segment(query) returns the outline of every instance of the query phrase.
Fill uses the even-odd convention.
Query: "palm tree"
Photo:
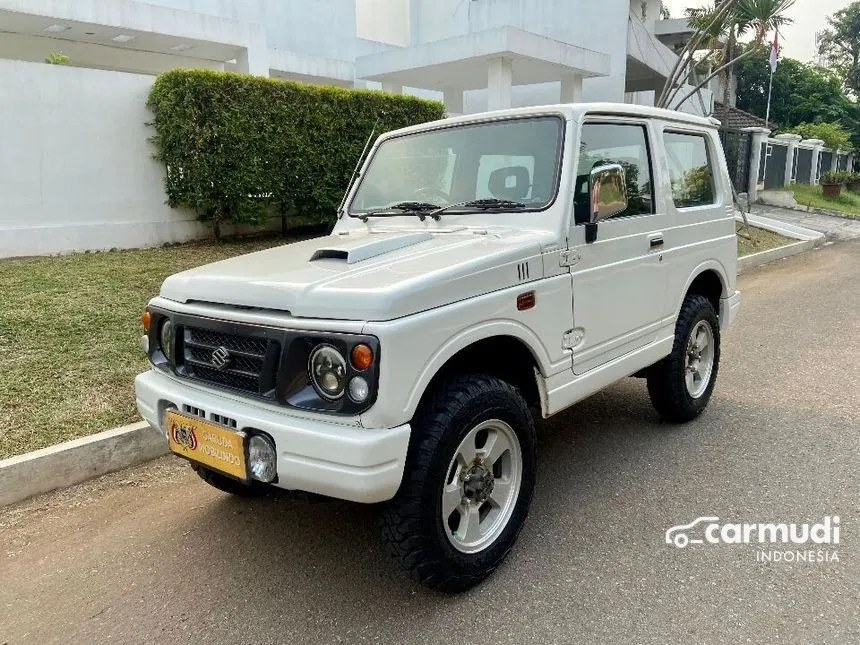
[[[768,33],[792,22],[785,14],[796,0],[723,0],[715,2],[713,7],[702,9],[689,9],[685,12],[696,31],[688,44],[689,51],[685,48],[678,65],[669,78],[659,101],[660,107],[666,107],[676,98],[692,72],[691,64],[695,49],[705,43],[712,52],[710,56],[718,68],[693,88],[678,104],[682,104],[718,75],[722,75],[724,86],[723,103],[728,106],[733,77],[733,68],[735,62],[753,54],[760,49]],[[753,45],[742,51],[738,45],[739,39],[749,33],[753,33]],[[687,62],[682,62],[687,51]]]

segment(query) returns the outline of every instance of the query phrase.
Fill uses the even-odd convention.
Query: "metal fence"
[[[831,152],[822,150],[819,156],[819,176],[830,170],[832,168],[833,154],[835,153]]]
[[[774,144],[768,144],[767,155],[768,155],[764,180],[764,185],[765,189],[776,189],[785,186],[785,174],[788,150],[787,146]]]
[[[726,159],[729,174],[735,190],[739,193],[748,192],[748,187],[751,153],[752,137],[750,133],[738,130],[722,129],[719,134]]]
[[[797,183],[805,184],[809,184],[813,183],[812,170],[812,150],[805,148],[798,148],[796,158],[797,171],[795,176]]]

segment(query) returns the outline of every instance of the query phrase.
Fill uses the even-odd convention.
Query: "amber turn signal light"
[[[150,329],[151,319],[151,315],[149,311],[145,311],[141,316],[141,322],[145,331],[148,333]]]
[[[531,291],[521,294],[517,297],[517,309],[521,311],[531,309],[535,306],[536,302],[536,296],[534,291]]]
[[[360,343],[353,348],[350,356],[352,365],[356,370],[361,371],[365,370],[371,366],[373,362],[373,350],[366,344]]]

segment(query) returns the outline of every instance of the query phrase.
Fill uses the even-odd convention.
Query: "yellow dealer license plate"
[[[176,454],[203,465],[241,479],[247,479],[247,472],[244,442],[245,434],[200,419],[170,410],[166,414],[166,422],[169,448]]]

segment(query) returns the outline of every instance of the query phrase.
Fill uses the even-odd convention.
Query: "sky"
[[[816,31],[822,30],[826,25],[826,17],[851,4],[851,0],[796,0],[794,5],[788,11],[788,16],[793,19],[794,23],[780,30],[780,44],[782,48],[782,55],[808,62],[812,59],[815,53],[814,35]],[[698,7],[713,4],[702,0],[663,0],[664,5],[668,7],[671,12],[673,18],[682,17],[684,9],[688,7]],[[773,40],[771,34],[768,40]]]

